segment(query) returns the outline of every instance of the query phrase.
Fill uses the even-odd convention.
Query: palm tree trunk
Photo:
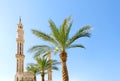
[[[44,72],[41,73],[42,81],[44,81]]]
[[[52,81],[52,71],[51,66],[48,70],[48,81]],[[49,51],[48,58],[50,61],[51,59],[51,53]]]
[[[34,75],[34,81],[36,81],[36,75]]]
[[[69,79],[67,67],[66,63],[67,59],[67,53],[64,51],[62,51],[59,56],[60,56],[62,67],[62,77],[63,81],[69,81]]]

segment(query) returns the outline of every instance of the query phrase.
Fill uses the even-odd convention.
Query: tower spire
[[[21,20],[21,16],[19,16],[19,19],[18,28],[22,29],[23,27]]]
[[[21,23],[21,16],[19,16],[19,23]]]

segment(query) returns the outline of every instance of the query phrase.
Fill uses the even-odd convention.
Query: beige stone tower
[[[17,52],[16,57],[17,63],[16,70],[15,81],[19,81],[23,79],[24,75],[23,77],[24,73],[24,59],[25,57],[23,49],[24,45],[24,33],[23,26],[21,22],[21,18],[20,17],[18,25],[17,34],[18,34],[16,39],[17,45]]]

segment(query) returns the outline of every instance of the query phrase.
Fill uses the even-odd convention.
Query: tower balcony
[[[16,58],[23,59],[25,58],[25,55],[23,54],[16,54]]]

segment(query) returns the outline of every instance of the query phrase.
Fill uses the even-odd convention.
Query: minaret
[[[21,22],[21,17],[20,17],[18,25],[17,34],[16,43],[17,41],[17,51],[16,58],[17,62],[16,69],[15,81],[21,81],[19,80],[23,79],[24,69],[24,57],[25,59],[24,50],[24,33],[23,26]]]

